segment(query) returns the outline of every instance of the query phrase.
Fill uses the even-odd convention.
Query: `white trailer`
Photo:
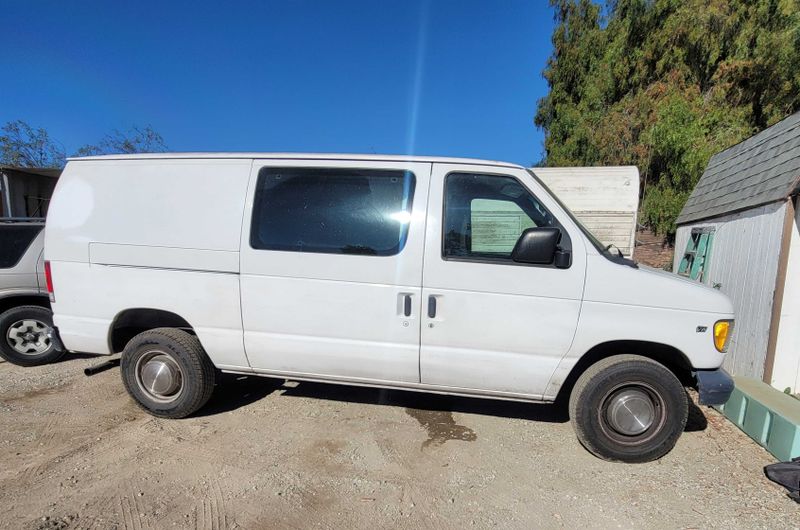
[[[639,172],[635,166],[608,166],[606,167],[537,167],[531,169],[550,189],[602,243],[615,245],[627,258],[633,256],[639,199]]]

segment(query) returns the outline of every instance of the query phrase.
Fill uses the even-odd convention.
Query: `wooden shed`
[[[756,377],[782,391],[800,393],[800,239],[797,197],[800,180],[800,113],[796,113],[754,136],[713,156],[678,218],[673,271],[677,273],[721,290],[731,298],[736,310],[736,326],[724,366],[734,375]]]
[[[531,169],[551,190],[602,243],[615,245],[627,257],[632,257],[635,245],[635,234],[639,201],[639,172],[635,166],[604,166],[600,167],[536,167]]]

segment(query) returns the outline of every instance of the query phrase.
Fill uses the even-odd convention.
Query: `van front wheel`
[[[589,367],[578,379],[570,397],[569,410],[571,419],[578,438],[582,445],[595,455],[607,460],[635,463],[653,461],[667,454],[674,446],[685,427],[688,413],[688,401],[685,389],[675,375],[662,365],[645,357],[633,355],[618,355],[604,359]]]
[[[205,405],[213,392],[215,380],[215,369],[196,337],[182,330],[173,328],[157,328],[139,334],[129,341],[121,355],[121,375],[126,389],[139,406],[154,416],[168,418],[183,418],[195,412]]]

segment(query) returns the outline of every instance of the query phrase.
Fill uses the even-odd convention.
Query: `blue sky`
[[[551,50],[552,13],[545,0],[460,1],[456,0],[221,2],[133,2],[0,0],[4,23],[0,62],[0,124],[17,118],[47,129],[71,153],[83,144],[97,142],[107,131],[149,124],[163,135],[171,151],[299,151],[389,153],[479,157],[529,164],[542,158],[543,134],[532,124],[537,100],[548,92],[541,74]]]

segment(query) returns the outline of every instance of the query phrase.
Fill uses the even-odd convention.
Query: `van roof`
[[[450,163],[499,166],[517,168],[522,168],[522,166],[506,162],[475,159],[408,155],[352,154],[316,153],[275,153],[253,152],[188,152],[186,153],[163,153],[119,154],[68,158],[69,161],[114,160],[181,159],[248,159],[341,160],[398,161],[409,162]]]

